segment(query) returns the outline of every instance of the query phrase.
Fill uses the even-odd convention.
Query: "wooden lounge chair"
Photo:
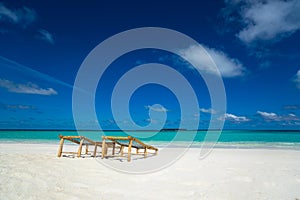
[[[143,153],[144,157],[147,157],[147,154],[152,152],[148,152],[148,150],[154,150],[154,154],[157,155],[157,153],[158,149],[152,146],[145,144],[136,138],[130,136],[126,137],[104,136],[102,138],[102,142],[96,141],[94,141],[86,137],[82,136],[67,136],[59,135],[60,141],[57,157],[61,157],[63,153],[66,154],[77,154],[77,157],[81,157],[82,153],[82,148],[84,145],[86,146],[85,151],[86,156],[89,152],[89,146],[94,146],[94,148],[92,156],[96,158],[97,151],[97,147],[102,147],[102,159],[106,157],[107,157],[108,148],[112,148],[112,156],[117,156],[119,155],[115,155],[115,149],[118,148],[120,149],[120,156],[123,156],[124,152],[124,148],[126,147],[128,148],[127,155],[127,161],[131,161],[132,148],[136,148],[136,154],[140,154],[139,150],[143,148]],[[65,140],[67,140],[74,143],[79,145],[77,152],[63,152],[63,145]],[[107,140],[109,140],[112,142],[107,142]]]
[[[113,147],[114,148],[115,144],[119,145],[120,147],[120,156],[123,156],[124,152],[124,147],[127,147],[128,149],[127,154],[127,160],[130,161],[131,161],[131,157],[132,151],[131,153],[132,148],[135,148],[136,150],[136,154],[139,154],[139,150],[141,149],[145,150],[143,152],[144,157],[147,157],[147,155],[149,152],[147,151],[148,149],[156,151],[153,153],[156,155],[157,155],[158,149],[152,146],[145,144],[136,138],[130,136],[126,137],[105,136],[102,137],[102,148],[106,149],[102,151],[102,159],[106,157],[107,155],[107,150],[108,146],[106,145],[110,144],[105,141],[109,140],[112,141],[114,145]],[[113,148],[113,155],[113,157],[115,152]]]
[[[94,148],[92,156],[95,157],[96,157],[97,149],[98,146],[102,147],[102,142],[100,142],[94,141],[86,137],[82,136],[67,136],[59,135],[60,141],[57,157],[61,157],[63,153],[68,154],[77,154],[77,157],[81,157],[82,152],[82,148],[85,144],[85,154],[88,154],[89,152],[89,146],[94,146]],[[63,152],[63,145],[65,140],[67,140],[79,145],[78,151],[76,152]],[[115,146],[115,143],[114,145],[112,141],[111,143],[107,143],[106,146],[105,150],[107,150],[107,147]]]

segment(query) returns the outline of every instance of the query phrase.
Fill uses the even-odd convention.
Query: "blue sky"
[[[223,78],[227,100],[227,108],[225,116],[225,128],[231,129],[300,129],[300,53],[299,49],[300,37],[300,2],[296,0],[282,1],[278,0],[230,1],[158,1],[91,1],[87,2],[81,1],[72,2],[68,1],[0,1],[0,128],[59,129],[74,129],[72,110],[72,91],[76,75],[83,61],[92,49],[109,37],[126,30],[142,27],[160,27],[172,29],[188,35],[204,47],[216,64]],[[131,96],[129,108],[132,119],[140,126],[146,126],[151,122],[159,124],[159,119],[155,119],[155,113],[167,113],[165,128],[178,128],[181,118],[188,123],[200,118],[199,128],[207,128],[210,117],[219,111],[211,108],[209,93],[203,80],[184,59],[192,60],[196,63],[203,64],[203,60],[198,56],[199,48],[195,46],[179,50],[179,56],[168,52],[152,49],[136,50],[120,57],[111,64],[97,88],[95,105],[98,120],[83,116],[81,123],[86,129],[93,129],[98,122],[105,129],[117,129],[120,125],[129,129],[131,128],[126,117],[115,120],[111,110],[111,96],[114,86],[123,74],[139,65],[149,63],[160,63],[170,66],[185,76],[196,92],[199,102],[199,108],[182,117],[180,111],[180,103],[169,89],[155,84],[144,85]],[[201,70],[205,73],[214,73],[210,68],[204,66]],[[149,110],[154,114],[154,119],[149,119]],[[162,104],[155,108],[154,104]],[[190,128],[187,123],[185,128]],[[222,120],[217,118],[212,120]]]

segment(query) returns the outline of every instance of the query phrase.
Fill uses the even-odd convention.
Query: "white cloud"
[[[28,26],[36,21],[38,17],[35,11],[32,9],[25,7],[12,9],[5,6],[4,4],[0,2],[0,25],[3,24],[9,24],[10,26],[21,27],[25,30]],[[37,32],[35,36],[37,38],[47,42],[51,44],[54,44],[54,39],[51,33],[44,29],[35,29],[33,30]],[[10,32],[8,27],[8,30],[3,27],[0,26],[0,33],[5,34]]]
[[[275,113],[271,113],[273,112],[269,113],[269,112],[257,111],[257,115],[258,114],[264,118],[264,119],[268,120],[277,121],[282,120],[280,119],[282,118]]]
[[[149,105],[145,106],[145,108],[156,112],[168,112],[169,110],[164,107],[160,105],[156,105],[158,104],[151,106]]]
[[[248,117],[242,116],[237,116],[233,114],[226,113],[225,116],[225,120],[236,122],[246,122],[251,120],[247,118]]]
[[[278,115],[275,113],[270,112],[272,113],[270,113],[261,111],[257,111],[257,115],[258,114],[262,117],[267,121],[283,121],[287,122],[296,121],[300,121],[300,118],[295,115],[296,114],[291,113],[287,115]]]
[[[192,115],[194,116],[192,117],[196,117],[196,118],[200,116],[200,113],[196,113]]]
[[[283,108],[285,110],[300,110],[300,105],[284,105]]]
[[[158,120],[148,118],[144,121],[154,124],[158,124]]]
[[[238,59],[232,58],[222,51],[207,47],[203,45],[204,49],[202,47],[193,45],[195,46],[190,46],[189,48],[180,50],[178,55],[180,55],[184,58],[191,61],[201,72],[218,75],[218,71],[219,69],[219,71],[223,77],[230,77],[243,76],[245,72],[245,68],[244,67]],[[208,56],[202,56],[206,54],[204,50],[205,49],[206,51],[210,56],[216,65],[217,65],[218,70],[212,65],[211,60],[206,57]]]
[[[34,106],[24,105],[7,105],[5,106],[9,109],[18,109],[22,110],[35,109],[35,107]]]
[[[300,70],[298,70],[298,71],[294,77],[293,81],[295,82],[298,89],[300,89]]]
[[[291,113],[292,114],[287,115],[291,117],[296,117],[296,115]]]
[[[0,4],[0,20],[3,21],[8,20],[15,23],[18,21],[18,17],[17,17],[16,13],[15,13],[11,10],[6,7],[1,3]]]
[[[3,21],[1,22],[11,23],[19,25],[23,27],[25,27],[35,21],[37,17],[37,15],[35,11],[29,8],[25,7],[24,7],[17,9],[13,9],[15,10],[6,7],[3,3],[0,2],[0,22]]]
[[[43,29],[39,29],[38,32],[37,38],[38,38],[47,42],[51,44],[54,44],[54,39],[51,33],[50,34],[47,30]]]
[[[227,1],[228,6],[234,6],[241,5],[235,8],[238,12],[242,20],[237,20],[244,25],[244,28],[237,33],[237,37],[242,41],[248,44],[249,43],[259,40],[267,40],[280,39],[285,36],[289,35],[300,29],[300,0],[291,0],[287,1],[281,0],[250,0],[245,1],[239,1],[238,3],[235,1]]]
[[[203,108],[200,108],[200,112],[214,114],[216,114],[216,111],[215,110],[211,108],[207,109]]]
[[[41,88],[37,85],[32,83],[22,84],[18,84],[8,80],[4,79],[0,79],[0,87],[5,88],[10,92],[17,93],[30,94],[49,95],[57,95],[57,93],[53,88],[49,88],[45,89]]]
[[[30,105],[14,104],[4,104],[0,103],[0,108],[2,108],[12,110],[16,109],[23,110],[33,110],[37,108],[35,107]]]

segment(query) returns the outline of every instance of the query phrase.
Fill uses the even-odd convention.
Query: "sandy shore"
[[[71,158],[67,157],[57,158],[56,154],[58,145],[50,144],[26,144],[0,143],[0,199],[128,199],[213,199],[231,199],[287,199],[291,200],[300,199],[300,151],[280,149],[214,149],[212,153],[202,161],[198,159],[200,149],[192,148],[184,156],[171,166],[154,173],[139,175],[126,174],[115,171],[103,165],[93,158]],[[116,160],[114,162],[121,162]]]

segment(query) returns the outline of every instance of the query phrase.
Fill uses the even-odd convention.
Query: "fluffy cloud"
[[[54,44],[54,40],[52,34],[48,32],[49,31],[43,29],[39,29],[38,32],[37,38],[38,38],[47,42],[51,44]]]
[[[258,114],[263,117],[263,118],[267,120],[278,121],[282,118],[276,114],[271,112],[271,113],[261,111],[257,111],[257,115]]]
[[[225,120],[236,122],[246,122],[251,120],[243,116],[237,116],[232,114],[226,113],[225,116]]]
[[[24,7],[17,9],[13,9],[15,10],[6,7],[4,4],[0,2],[0,22],[11,23],[19,25],[23,27],[25,27],[35,21],[37,17],[37,15],[35,11],[29,8],[25,7]]]
[[[156,112],[168,112],[169,110],[164,107],[160,105],[154,105],[152,106],[149,105],[145,106],[145,108]]]
[[[292,0],[288,1],[280,0],[247,0],[241,1],[229,0],[226,1],[227,5],[227,16],[229,22],[235,22],[239,23],[243,25],[242,29],[238,30],[237,37],[242,41],[248,44],[255,41],[260,40],[271,40],[275,39],[277,40],[289,35],[300,29],[300,0]],[[235,15],[231,13],[236,13],[242,19],[238,19],[238,17],[228,17]]]
[[[216,111],[215,110],[211,108],[207,109],[203,108],[200,108],[200,112],[214,114],[216,114]]]
[[[218,118],[218,120],[225,120],[230,121],[236,123],[238,123],[250,121],[251,120],[244,116],[237,116],[233,114],[227,113],[222,117]]]
[[[285,110],[300,110],[300,105],[284,105],[283,108]]]
[[[37,108],[35,107],[30,105],[14,104],[4,104],[0,102],[0,108],[10,110],[34,110]]]
[[[190,46],[189,48],[180,50],[179,55],[188,60],[191,60],[196,66],[201,72],[218,75],[218,71],[219,70],[219,71],[223,77],[230,77],[243,76],[245,72],[245,68],[244,67],[238,59],[232,58],[222,51],[207,47],[203,45],[204,49],[202,47],[198,46]],[[206,55],[206,51],[208,53],[216,65],[217,65],[218,70],[216,69],[213,65],[212,67],[211,59],[207,58],[207,56],[202,55]]]
[[[284,115],[278,115],[275,113],[271,113],[273,112],[269,113],[269,112],[257,111],[257,115],[258,114],[262,117],[267,121],[287,121],[285,122],[292,121],[299,121],[300,119],[296,115],[291,113],[292,114]]]
[[[18,84],[8,80],[4,79],[0,79],[0,87],[5,88],[10,92],[17,93],[29,94],[48,95],[57,95],[57,93],[53,88],[49,88],[45,89],[41,88],[37,85],[32,83],[22,84]]]
[[[298,70],[298,71],[294,77],[293,81],[295,82],[298,89],[300,89],[300,70]]]
[[[24,105],[7,105],[5,106],[9,109],[17,109],[24,110],[35,109],[35,107],[34,106]]]
[[[10,32],[11,26],[16,27],[21,27],[22,31],[30,29],[31,29],[35,26],[33,26],[28,27],[36,21],[37,21],[38,16],[37,16],[36,12],[32,9],[25,7],[13,9],[7,7],[2,3],[0,1],[0,33],[5,34]],[[52,34],[47,31],[48,30],[42,29],[34,29],[32,30],[36,32],[35,37],[39,39],[47,42],[51,44],[54,44],[54,40]]]

